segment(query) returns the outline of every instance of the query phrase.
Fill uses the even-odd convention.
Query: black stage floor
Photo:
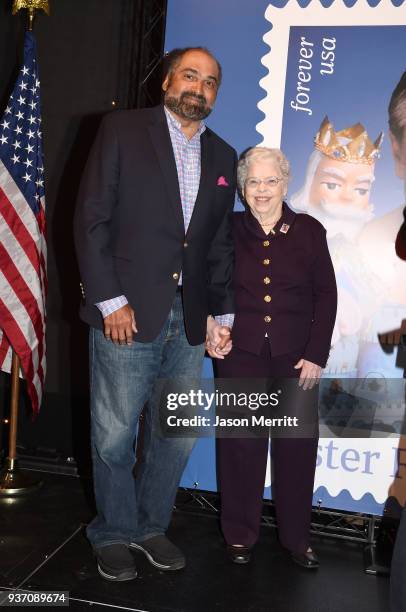
[[[279,547],[274,529],[264,527],[251,564],[246,566],[234,565],[227,560],[217,518],[209,516],[197,516],[190,513],[175,512],[169,535],[186,553],[188,564],[183,571],[171,573],[161,572],[150,566],[142,554],[137,554],[138,579],[124,583],[110,583],[99,577],[90,548],[84,536],[84,525],[92,516],[91,496],[81,479],[71,476],[37,473],[44,483],[39,491],[28,497],[0,499],[0,589],[0,599],[12,588],[36,591],[70,591],[70,610],[133,610],[153,612],[210,612],[214,611],[251,612],[385,612],[389,610],[389,578],[366,575],[363,570],[363,550],[362,545],[338,540],[314,538],[313,545],[319,554],[322,565],[318,571],[310,572],[292,564]]]

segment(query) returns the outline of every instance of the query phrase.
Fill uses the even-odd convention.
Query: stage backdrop
[[[388,133],[388,105],[391,94],[405,68],[406,46],[406,12],[403,2],[397,6],[386,0],[372,8],[363,0],[348,7],[337,1],[324,6],[317,0],[304,7],[295,0],[282,5],[264,0],[206,0],[169,0],[165,49],[190,45],[206,45],[223,64],[224,78],[215,109],[208,120],[208,124],[240,152],[250,146],[259,144],[282,148],[293,166],[288,200],[295,210],[312,214],[324,224],[338,281],[339,305],[332,349],[325,376],[362,379],[377,378],[390,385],[390,379],[403,377],[406,363],[398,347],[390,344],[391,331],[401,328],[406,316],[406,265],[395,258],[394,241],[404,203],[404,185],[395,175]],[[397,436],[383,439],[320,439],[313,504],[341,509],[381,514],[388,499],[394,496],[403,506],[406,495],[403,485],[406,443]],[[361,122],[378,152],[365,175],[365,164],[352,164],[349,171],[344,159],[333,160],[314,147],[314,137],[319,133],[317,142],[328,146],[331,135]],[[183,486],[216,490],[214,440],[199,440],[183,477]],[[338,136],[342,145],[357,137],[355,128]],[[270,497],[270,470],[268,464],[265,497]],[[205,360],[204,375],[212,376],[211,363]],[[321,172],[326,158],[329,174]]]

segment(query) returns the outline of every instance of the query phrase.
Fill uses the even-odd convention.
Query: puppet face
[[[334,160],[324,155],[316,170],[310,190],[309,202],[310,208],[321,208],[327,209],[331,204],[339,214],[341,206],[342,207],[344,216],[349,207],[358,211],[367,209],[369,205],[370,190],[374,179],[374,166],[367,164],[360,164]]]
[[[357,236],[366,223],[373,218],[373,207],[369,202],[371,186],[374,179],[374,165],[365,163],[354,163],[335,160],[323,154],[313,176],[309,192],[307,212],[318,219],[326,227],[328,239],[340,234],[351,241]]]

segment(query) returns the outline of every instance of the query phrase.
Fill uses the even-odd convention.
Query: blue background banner
[[[308,159],[313,150],[313,140],[326,113],[338,131],[359,121],[364,124],[372,141],[382,130],[386,135],[375,168],[375,180],[370,194],[376,220],[401,207],[404,201],[403,184],[395,176],[387,127],[387,109],[391,93],[406,67],[406,23],[404,18],[389,26],[381,26],[378,17],[376,25],[365,26],[358,22],[348,26],[333,26],[327,19],[326,26],[296,23],[289,29],[289,44],[284,55],[273,41],[273,32],[278,28],[277,19],[288,16],[279,9],[287,3],[264,0],[208,0],[204,3],[197,0],[169,0],[165,49],[188,46],[206,46],[218,58],[223,68],[223,81],[214,110],[207,123],[239,152],[264,141],[257,127],[265,118],[271,128],[275,117],[268,116],[264,103],[266,96],[272,96],[272,73],[269,80],[265,57],[275,52],[279,61],[287,60],[281,141],[281,146],[291,163],[293,176],[289,190],[290,197],[303,185]],[[390,300],[373,313],[372,330],[369,339],[364,321],[357,332],[358,370],[355,375],[368,377],[373,370],[383,376],[402,377],[404,369],[396,350],[383,352],[376,341],[376,332],[385,320],[406,317],[406,296],[401,295]],[[314,505],[381,515],[385,502],[371,494],[365,480],[357,496],[345,481],[351,476],[343,471],[343,481],[339,492],[327,482],[314,491]],[[213,439],[199,440],[183,476],[182,486],[217,491],[215,468],[215,443]],[[297,95],[299,49],[302,36],[312,42],[314,51],[308,106],[312,113],[293,110],[290,103]],[[333,72],[328,75],[320,73],[320,56],[325,38],[335,39]],[[313,3],[308,8],[308,17],[321,6],[334,6],[333,2]],[[213,376],[211,362],[205,359],[203,377]],[[346,291],[351,283],[341,276],[338,281]],[[272,24],[264,15],[270,6],[279,8],[269,13]],[[379,440],[371,440],[371,450],[379,446]],[[265,488],[265,498],[271,495],[270,487]],[[387,479],[390,470],[382,465]],[[309,2],[297,2],[302,8]],[[380,478],[378,470],[373,478]],[[263,41],[266,36],[270,46]],[[294,5],[290,2],[287,12]]]

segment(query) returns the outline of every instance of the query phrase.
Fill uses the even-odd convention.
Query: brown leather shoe
[[[227,545],[227,552],[230,559],[233,563],[240,564],[246,564],[250,562],[251,556],[251,549],[245,546]]]

